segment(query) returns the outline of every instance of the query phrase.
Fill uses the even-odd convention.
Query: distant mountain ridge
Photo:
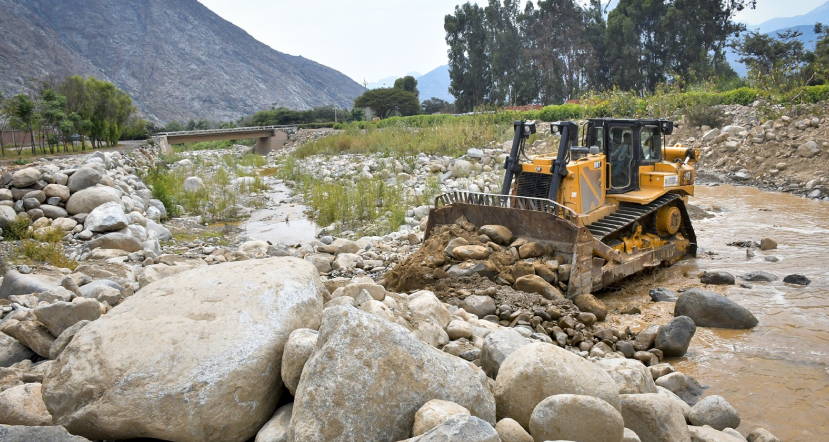
[[[746,27],[750,30],[757,30],[762,33],[767,33],[784,30],[788,28],[797,27],[807,25],[813,25],[818,22],[825,24],[829,24],[829,0],[827,2],[807,13],[802,15],[791,17],[780,17],[771,19],[756,26],[750,25]]]
[[[203,118],[211,120],[232,120],[275,105],[301,109],[334,104],[350,109],[354,99],[363,92],[363,87],[338,71],[302,57],[281,53],[256,40],[244,31],[223,19],[195,0],[144,0],[133,2],[114,0],[0,0],[0,66],[0,89],[6,95],[22,92],[29,86],[29,79],[59,78],[72,74],[91,75],[111,82],[132,96],[137,106],[147,117],[160,122]]]

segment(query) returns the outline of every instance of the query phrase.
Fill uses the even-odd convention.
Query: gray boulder
[[[56,337],[60,336],[63,331],[83,320],[93,321],[97,319],[101,316],[101,304],[97,301],[93,299],[83,298],[76,298],[71,302],[59,301],[51,304],[38,306],[34,310],[34,314],[38,320],[46,327],[52,335]]]
[[[63,426],[22,426],[0,425],[0,439],[4,442],[30,442],[34,441],[41,442],[89,442],[88,439],[78,436],[72,436]]]
[[[696,330],[696,326],[693,320],[686,316],[679,316],[672,319],[669,323],[662,327],[657,335],[655,342],[655,347],[661,351],[665,357],[680,357],[685,355]]]
[[[11,296],[16,295],[24,295],[28,294],[48,291],[58,286],[58,282],[44,276],[34,275],[25,275],[20,273],[16,270],[9,270],[6,273],[0,286],[0,299],[7,299]]]
[[[714,429],[710,427],[690,426],[687,426],[691,436],[691,442],[744,442],[746,441],[741,435],[739,438]]]
[[[56,423],[65,426],[70,432],[94,439],[126,439],[144,437],[185,442],[211,440],[243,442],[251,438],[272,417],[282,390],[280,375],[282,351],[290,333],[297,328],[318,326],[321,317],[323,286],[312,264],[293,258],[270,258],[199,267],[150,284],[77,333],[44,377],[43,398]]]
[[[496,379],[501,365],[506,358],[515,351],[523,346],[531,344],[532,341],[524,337],[516,331],[512,329],[502,329],[490,333],[485,337],[480,356],[481,367],[490,378]]]
[[[17,213],[13,208],[5,205],[0,205],[0,229],[5,229],[11,224],[16,222],[18,218]]]
[[[608,403],[595,397],[566,394],[560,394],[546,398],[536,406],[530,418],[529,426],[530,432],[536,441],[559,440],[586,441],[621,442],[625,426],[622,416],[619,411]]]
[[[784,277],[783,282],[788,284],[799,285],[805,286],[810,284],[811,282],[806,276],[797,274],[792,274]]]
[[[595,364],[571,352],[551,344],[541,343],[535,343],[522,347],[512,353],[501,365],[495,387],[495,398],[497,405],[498,418],[510,417],[527,429],[532,412],[540,402],[550,396],[558,394],[570,394],[592,396],[604,400],[618,410],[620,406],[618,387],[612,377]]]
[[[169,229],[159,224],[154,221],[148,219],[146,227],[149,232],[155,232],[159,241],[168,241],[172,239],[172,234]]]
[[[106,249],[114,249],[123,250],[129,252],[135,252],[142,251],[144,248],[142,243],[139,239],[127,234],[119,233],[108,233],[97,238],[89,242],[88,245],[91,250],[99,248]]]
[[[17,425],[36,426],[51,425],[52,421],[41,397],[41,383],[26,383],[26,384],[15,386],[0,392],[0,422],[9,425]]]
[[[21,344],[15,339],[0,331],[0,368],[8,367],[25,359],[28,359],[35,354],[28,348]]]
[[[281,375],[283,382],[292,395],[296,395],[296,389],[299,383],[302,372],[306,362],[311,356],[316,348],[318,333],[316,330],[302,328],[293,331],[286,342],[282,358]]]
[[[42,174],[39,170],[35,168],[29,167],[17,171],[13,173],[12,178],[12,182],[13,186],[19,189],[26,188],[35,184],[41,178]]]
[[[255,438],[254,442],[288,442],[288,433],[293,407],[293,402],[279,408],[265,425],[260,429]]]
[[[98,206],[89,213],[84,222],[84,228],[93,232],[109,232],[123,229],[128,226],[129,222],[124,211],[123,207],[120,202],[107,202]]]
[[[751,282],[773,282],[778,280],[779,278],[775,275],[771,273],[763,271],[753,271],[748,273],[741,276],[743,280]]]
[[[451,417],[436,427],[419,437],[413,439],[411,442],[502,442],[498,434],[494,428],[486,421],[475,416],[457,415]]]
[[[39,207],[43,212],[45,217],[52,219],[63,218],[68,217],[68,212],[64,208],[52,205],[44,204]]]
[[[77,192],[73,193],[67,202],[66,207],[68,213],[74,215],[82,213],[89,213],[102,204],[109,202],[117,202],[120,206],[121,202],[121,192],[113,188],[99,184],[82,190]]]
[[[757,325],[758,321],[750,311],[722,295],[708,291],[695,288],[683,292],[675,306],[674,317],[688,316],[697,326],[734,329],[745,329],[752,328]]]
[[[620,394],[629,394],[656,393],[657,389],[650,371],[644,364],[637,360],[633,359],[610,358],[597,361],[596,364],[608,373],[616,383]]]
[[[72,193],[76,192],[96,185],[100,183],[102,178],[102,173],[99,171],[91,167],[81,167],[74,172],[68,179],[67,186]]]
[[[741,420],[737,412],[723,397],[716,395],[712,395],[704,398],[692,407],[689,416],[689,420],[691,424],[698,426],[708,425],[717,430],[721,431],[726,428],[737,428],[740,424]]]
[[[671,290],[661,287],[649,290],[649,295],[653,301],[658,302],[675,302],[678,298],[678,294]]]
[[[748,442],[781,442],[780,439],[775,436],[767,430],[762,428],[756,428],[749,433],[746,438]]]
[[[634,431],[639,437],[642,442],[690,442],[690,436],[685,419],[680,409],[669,399],[657,394],[630,394],[621,396],[621,413],[626,427]]]
[[[324,309],[316,351],[305,365],[296,394],[289,440],[302,441],[349,441],[353,440],[396,441],[409,437],[418,409],[429,400],[442,399],[465,407],[472,414],[491,424],[495,422],[495,403],[488,389],[485,375],[471,364],[423,343],[408,330],[371,314],[346,306],[337,306]]]
[[[700,280],[703,284],[720,285],[734,285],[736,281],[733,275],[727,272],[722,271],[706,272],[701,275]]]
[[[491,297],[482,295],[472,295],[463,300],[460,306],[464,310],[481,318],[485,317],[485,316],[494,314],[496,310],[496,306],[494,301]]]
[[[63,351],[78,331],[91,322],[88,320],[81,320],[63,331],[56,339],[50,348],[49,357],[50,359],[55,360]]]

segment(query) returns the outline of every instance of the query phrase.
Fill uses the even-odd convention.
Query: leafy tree
[[[354,106],[360,108],[365,108],[370,107],[379,118],[386,118],[390,116],[396,111],[403,116],[414,115],[418,113],[420,106],[417,95],[411,92],[398,88],[380,88],[367,91],[355,100]]]
[[[38,117],[35,102],[28,96],[24,94],[19,94],[14,96],[10,99],[9,108],[11,115],[29,132],[30,136],[32,152],[34,155],[36,152],[36,147],[34,133],[34,128]],[[22,152],[18,149],[18,156]]]
[[[765,89],[775,91],[787,90],[800,85],[805,81],[802,77],[805,55],[803,44],[798,38],[802,35],[799,31],[789,30],[782,33],[777,33],[777,37],[753,31],[732,42],[732,46],[740,57],[738,61],[745,64],[748,68],[751,81],[756,85]]]
[[[662,19],[668,13],[668,8],[664,0],[620,0],[618,6],[608,14],[605,42],[612,84],[623,89],[644,90],[653,91],[658,84],[666,80],[669,66],[667,45],[668,35]],[[682,32],[690,31],[683,28]]]
[[[829,80],[829,28],[817,22],[813,31],[818,35],[815,45],[814,52],[805,57],[809,62],[809,72],[813,78],[811,84],[823,84]]]
[[[422,114],[430,114],[443,113],[445,112],[450,113],[454,111],[454,107],[453,104],[439,98],[433,97],[423,101],[421,104]]]
[[[419,94],[417,87],[418,82],[414,77],[409,75],[395,80],[393,87],[399,89],[414,93],[417,97]]]
[[[455,7],[455,15],[446,15],[444,21],[444,29],[446,33],[446,40],[449,47],[449,64],[450,86],[449,92],[456,98],[456,109],[460,112],[467,112],[489,101],[492,87],[491,61],[487,47],[488,36],[485,27],[485,11],[477,5],[467,3]]]

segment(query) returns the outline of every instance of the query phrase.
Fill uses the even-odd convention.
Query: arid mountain
[[[30,88],[30,79],[61,78],[69,74],[92,75],[111,82],[131,95],[144,115],[156,121],[199,119],[222,120],[234,119],[274,105],[300,109],[334,104],[350,108],[364,89],[359,84],[337,71],[302,57],[283,54],[256,40],[243,30],[221,18],[195,0],[164,1],[160,0],[0,0],[0,90],[7,96]]]

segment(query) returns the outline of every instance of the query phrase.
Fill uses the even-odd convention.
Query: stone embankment
[[[824,102],[787,112],[782,108],[767,109],[758,103],[754,106],[721,106],[725,121],[722,127],[693,127],[683,123],[669,140],[702,149],[702,157],[697,164],[698,174],[705,180],[753,186],[774,191],[793,193],[815,199],[829,200],[829,122],[826,116],[829,111],[829,103]]]
[[[136,174],[139,168],[153,165],[154,157],[137,152],[129,157],[97,153],[78,164],[42,164],[13,172],[3,186],[12,195],[3,206],[9,224],[24,216],[42,224],[33,229],[67,226],[63,243],[80,264],[75,270],[38,266],[8,267],[0,289],[0,439],[69,441],[150,438],[178,441],[442,441],[777,441],[764,429],[740,429],[739,413],[723,397],[708,395],[696,380],[672,368],[669,358],[684,355],[697,327],[753,327],[752,314],[718,294],[702,290],[657,294],[664,299],[677,298],[674,320],[636,330],[617,330],[603,324],[608,309],[591,294],[568,300],[564,295],[568,262],[539,243],[516,237],[502,225],[477,228],[463,221],[442,228],[424,243],[422,229],[429,207],[412,208],[401,230],[368,238],[322,236],[307,245],[283,245],[239,238],[173,240],[171,231],[202,231],[200,220],[177,219],[161,225],[156,221],[164,215]],[[415,168],[373,157],[328,158],[327,173],[385,174],[409,188],[424,191],[430,177],[437,177],[443,191],[455,188],[488,191],[499,188],[503,145],[454,159],[418,155]],[[96,183],[73,191],[71,177],[86,168],[97,171]],[[71,202],[88,189],[113,197],[78,208]],[[67,186],[66,198],[39,201],[31,192],[44,192],[49,185]],[[67,211],[50,218],[44,204]]]

